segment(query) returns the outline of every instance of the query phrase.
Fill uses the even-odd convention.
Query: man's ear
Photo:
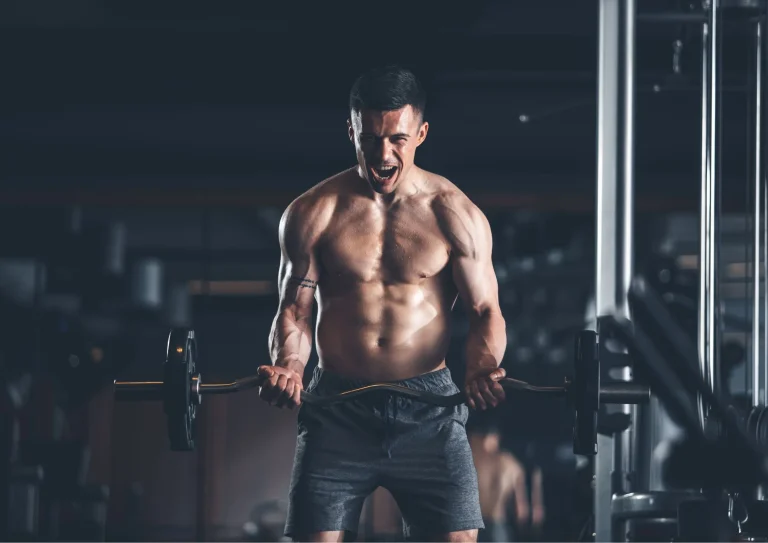
[[[427,122],[423,122],[420,127],[419,130],[417,137],[417,146],[421,145],[424,141],[426,139],[429,127],[429,123]]]
[[[354,141],[354,128],[351,119],[347,119],[348,132],[348,136],[350,140],[350,141]]]

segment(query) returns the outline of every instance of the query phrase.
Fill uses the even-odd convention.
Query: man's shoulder
[[[436,176],[432,183],[431,208],[439,225],[454,246],[468,248],[475,245],[476,240],[487,238],[490,231],[489,223],[485,215],[480,209],[468,196],[449,180],[440,176]]]
[[[340,196],[344,191],[344,187],[349,184],[355,169],[349,169],[329,177],[319,182],[295,198],[287,207],[283,215],[284,220],[314,221],[324,216],[332,214]]]
[[[451,181],[445,177],[432,173],[428,173],[431,192],[431,201],[432,207],[436,214],[444,215],[457,216],[474,220],[483,214],[477,205],[456,185]]]
[[[354,170],[350,169],[339,173],[322,180],[301,194],[289,204],[288,208],[297,208],[303,210],[330,205],[334,203],[342,191],[344,186],[350,182],[350,177]]]
[[[504,452],[499,453],[499,461],[502,468],[507,474],[513,475],[517,475],[523,473],[523,469],[522,465],[516,457],[512,454],[508,452],[504,451]]]
[[[351,170],[346,170],[325,179],[316,184],[294,199],[284,210],[281,220],[281,226],[283,230],[293,230],[305,232],[309,229],[319,235],[329,223],[333,214],[344,185],[350,182]]]

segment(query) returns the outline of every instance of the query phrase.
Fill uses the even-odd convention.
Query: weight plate
[[[569,400],[575,411],[573,439],[573,448],[574,454],[585,455],[594,455],[597,451],[597,413],[599,406],[600,370],[598,351],[598,337],[594,331],[585,330],[579,333],[576,340],[574,363],[574,376],[573,381],[569,388]]]
[[[192,393],[192,377],[195,372],[196,346],[194,331],[190,329],[178,328],[170,331],[167,347],[167,357],[164,366],[164,410],[166,414],[168,432],[171,450],[178,451],[194,451],[196,430],[196,407]]]

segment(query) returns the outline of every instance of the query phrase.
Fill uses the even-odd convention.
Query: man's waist
[[[377,379],[370,377],[363,377],[345,372],[341,369],[322,365],[315,368],[308,390],[316,389],[320,392],[333,393],[366,386],[377,383],[383,383],[401,386],[415,390],[438,392],[454,385],[450,371],[442,362],[436,369],[409,377],[401,378]]]

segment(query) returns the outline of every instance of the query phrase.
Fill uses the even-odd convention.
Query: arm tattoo
[[[309,279],[305,277],[301,277],[291,276],[289,279],[289,283],[294,285],[300,288],[306,288],[315,289],[317,286],[317,282]]]

